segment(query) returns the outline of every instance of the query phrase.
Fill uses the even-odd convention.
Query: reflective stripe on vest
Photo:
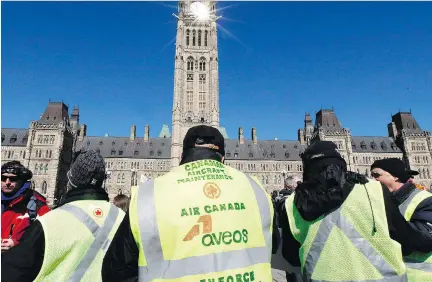
[[[154,180],[152,179],[145,183],[141,184],[137,192],[137,199],[139,207],[146,207],[138,210],[139,224],[142,245],[144,249],[147,266],[139,266],[139,281],[151,281],[157,278],[173,279],[193,275],[224,271],[232,269],[241,268],[260,263],[270,263],[272,237],[268,222],[272,220],[270,214],[270,206],[266,195],[264,191],[251,177],[247,176],[255,194],[258,204],[261,217],[262,228],[264,235],[266,247],[259,247],[197,256],[176,260],[164,260],[159,231],[157,224],[154,196]]]
[[[303,281],[321,281],[321,279],[333,281],[343,281],[348,278],[352,281],[407,281],[405,265],[402,260],[400,245],[389,237],[387,222],[385,216],[385,208],[382,190],[378,188],[379,182],[373,181],[367,185],[356,185],[342,205],[334,211],[311,221],[304,220],[294,204],[294,194],[287,199],[286,204],[290,230],[296,240],[301,243],[300,254],[302,269]],[[344,252],[337,248],[345,248],[349,250],[344,261]],[[355,265],[362,262],[366,264],[356,269]],[[328,267],[335,268],[342,264],[339,269],[328,269]],[[366,210],[360,213],[359,210]]]
[[[70,277],[67,281],[80,281],[86,272],[101,249],[105,252],[109,248],[110,242],[108,236],[115,224],[117,217],[119,213],[119,209],[118,209],[113,206],[110,207],[108,214],[102,226],[100,226],[84,211],[80,208],[76,206],[66,204],[58,208],[71,214],[78,220],[86,226],[94,236],[94,241],[90,246],[87,252],[78,265]]]
[[[403,258],[406,263],[409,280],[419,281],[423,279],[432,279],[432,253],[421,253],[415,252]],[[406,220],[410,221],[413,214],[417,207],[423,200],[432,196],[430,193],[422,190],[414,189],[406,200],[399,205],[399,210]],[[416,271],[410,271],[410,269],[418,270]],[[422,270],[423,274],[418,272]]]
[[[399,205],[399,210],[406,220],[410,220],[414,211],[413,209],[410,213],[409,211],[408,208],[410,205],[410,204],[414,204],[413,199],[423,191],[418,189],[413,189],[415,190],[411,192],[408,198]],[[415,209],[417,206],[420,202],[417,202],[415,205]],[[423,198],[423,196],[421,200],[425,199]]]
[[[329,237],[330,233],[335,226],[341,229],[354,246],[366,257],[368,258],[371,263],[380,273],[385,278],[378,280],[370,280],[373,281],[407,281],[402,277],[399,279],[394,277],[400,277],[395,271],[382,257],[369,243],[367,240],[363,239],[361,235],[354,227],[341,213],[341,207],[324,217],[320,225],[316,236],[308,252],[305,264],[305,271],[303,271],[303,276],[306,281],[319,281],[312,279],[312,274]],[[358,238],[355,242],[352,238]]]

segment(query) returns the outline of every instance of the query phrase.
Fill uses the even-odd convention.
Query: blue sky
[[[297,2],[221,2],[223,8],[221,25],[227,32],[219,30],[219,52],[221,125],[226,127],[230,137],[235,137],[239,126],[243,127],[249,139],[251,127],[257,127],[258,139],[297,139],[297,129],[303,126],[304,113],[309,112],[314,116],[319,109],[333,107],[343,126],[350,128],[353,135],[387,135],[386,127],[392,113],[411,110],[422,128],[432,130],[431,108],[432,100],[432,3],[384,2],[331,2],[327,3]],[[31,120],[38,119],[49,101],[63,101],[71,106],[79,104],[82,122],[87,124],[87,135],[128,136],[131,124],[137,125],[137,135],[142,137],[146,123],[150,125],[153,137],[158,134],[162,124],[171,124],[174,64],[174,42],[169,43],[175,37],[176,23],[172,15],[176,2],[39,2],[2,2],[1,17],[2,54],[1,61],[2,127],[28,127]]]

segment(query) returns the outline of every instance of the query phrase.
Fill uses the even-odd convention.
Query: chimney
[[[388,131],[389,137],[391,137],[395,139],[396,139],[396,138],[398,134],[397,129],[395,123],[396,122],[392,122],[388,124]]]
[[[241,127],[240,126],[238,134],[238,138],[239,144],[244,144],[244,141],[243,128]]]
[[[79,135],[79,141],[83,141],[83,140],[86,135],[86,124],[82,124],[81,127],[81,129]]]
[[[136,126],[134,125],[131,126],[130,137],[130,141],[134,141],[136,137]]]
[[[257,139],[256,128],[252,128],[252,140],[253,144],[257,144]]]
[[[149,125],[147,125],[145,126],[144,137],[144,142],[148,142],[149,140]]]
[[[303,144],[304,146],[305,140],[305,138],[303,129],[298,129],[298,140],[302,146]]]

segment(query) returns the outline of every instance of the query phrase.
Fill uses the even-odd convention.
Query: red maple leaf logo
[[[93,212],[95,216],[100,217],[104,214],[103,213],[101,209],[100,208],[96,208]]]

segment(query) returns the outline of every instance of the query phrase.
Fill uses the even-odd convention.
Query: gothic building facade
[[[172,136],[168,126],[164,125],[157,136],[150,134],[150,127],[146,124],[142,137],[138,137],[135,124],[131,126],[129,136],[122,137],[100,136],[87,136],[87,126],[81,123],[79,109],[75,107],[70,114],[67,106],[61,102],[50,102],[39,120],[32,121],[29,128],[2,128],[2,163],[12,160],[19,160],[33,171],[32,187],[47,197],[49,203],[54,204],[65,191],[67,179],[66,173],[72,162],[73,153],[83,149],[95,149],[105,158],[108,177],[105,184],[111,198],[119,193],[129,194],[131,186],[137,186],[142,177],[154,178],[168,172],[172,166],[177,166],[181,157],[182,140],[187,130],[194,125],[205,124],[219,128],[225,138],[226,164],[257,177],[269,191],[282,188],[284,176],[302,174],[301,152],[314,140],[329,140],[335,142],[346,161],[350,170],[369,175],[371,163],[378,159],[393,157],[401,158],[410,169],[418,170],[420,174],[414,179],[429,188],[432,184],[432,138],[430,132],[422,130],[410,112],[400,112],[394,115],[388,126],[388,136],[352,136],[349,129],[343,127],[333,110],[321,109],[315,114],[315,123],[309,113],[305,115],[303,128],[299,129],[297,140],[258,140],[257,128],[251,128],[249,138],[244,133],[243,128],[239,128],[237,137],[229,138],[225,129],[219,125],[219,100],[218,53],[216,21],[218,20],[214,1],[181,1],[178,6],[174,77],[174,87],[172,121]]]

